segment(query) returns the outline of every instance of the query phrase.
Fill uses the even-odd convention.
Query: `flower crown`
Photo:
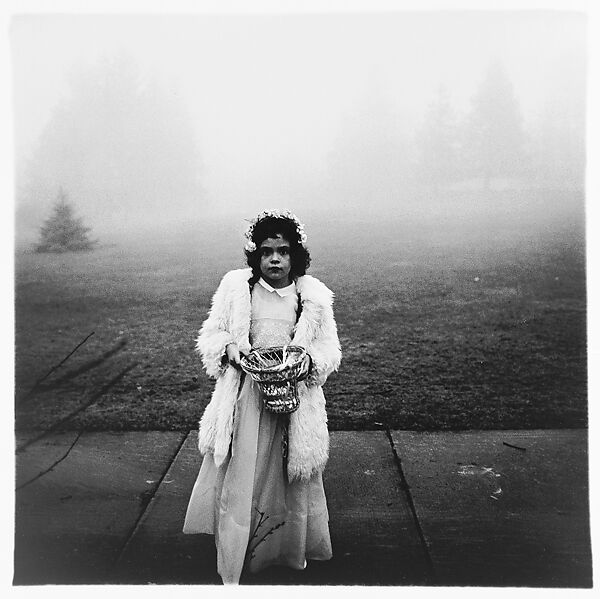
[[[306,234],[304,230],[304,226],[294,214],[288,210],[282,212],[275,209],[263,211],[256,217],[250,221],[250,224],[245,234],[247,241],[245,248],[247,251],[252,252],[256,250],[256,244],[252,239],[255,227],[262,220],[269,217],[289,220],[293,222],[300,240],[300,244],[304,247],[307,240]]]

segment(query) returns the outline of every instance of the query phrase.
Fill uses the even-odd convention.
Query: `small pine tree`
[[[96,242],[89,239],[88,234],[91,229],[82,225],[82,219],[74,217],[74,209],[65,191],[61,188],[58,193],[53,213],[45,222],[41,228],[40,241],[36,248],[36,252],[58,252],[91,250]]]

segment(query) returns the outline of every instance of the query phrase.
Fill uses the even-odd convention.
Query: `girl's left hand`
[[[305,358],[304,359],[298,376],[298,380],[302,380],[306,378],[308,375],[310,371],[312,364],[312,359],[309,354],[306,354]]]

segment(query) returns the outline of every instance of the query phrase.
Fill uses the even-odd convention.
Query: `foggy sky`
[[[107,57],[123,54],[133,57],[148,78],[155,78],[182,102],[189,113],[198,147],[203,201],[224,210],[251,213],[268,206],[296,207],[310,196],[314,206],[329,198],[323,186],[330,156],[351,123],[359,121],[370,111],[387,111],[400,128],[415,130],[421,125],[427,109],[441,85],[446,89],[453,109],[459,115],[466,112],[490,62],[500,59],[510,77],[526,128],[532,128],[541,115],[556,111],[582,129],[585,91],[585,17],[580,14],[564,12],[453,12],[371,14],[212,16],[21,16],[13,19],[11,30],[17,172],[22,173],[53,113],[67,95],[70,74]]]

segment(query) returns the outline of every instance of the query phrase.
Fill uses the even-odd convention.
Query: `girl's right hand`
[[[226,352],[229,363],[237,369],[241,369],[241,355],[238,347],[236,343],[231,343],[226,346]]]

